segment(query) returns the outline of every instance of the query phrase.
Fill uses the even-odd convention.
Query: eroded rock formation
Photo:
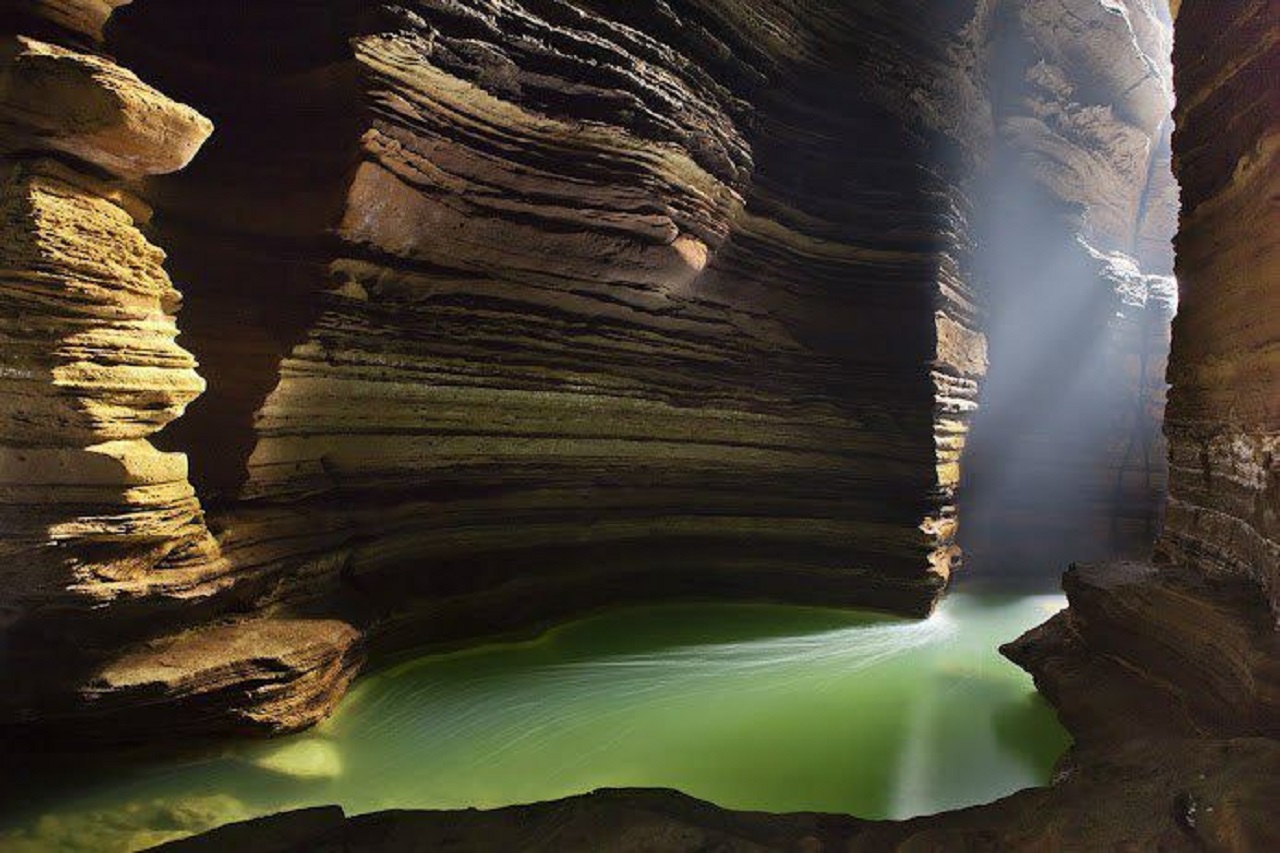
[[[980,8],[919,2],[891,12],[854,3],[644,4],[473,2],[372,7],[361,3],[239,5],[141,0],[112,11],[102,4],[26,3],[14,13],[17,29],[74,46],[82,60],[122,73],[107,52],[160,88],[208,113],[219,130],[188,171],[157,179],[189,151],[165,151],[174,162],[115,172],[116,184],[161,211],[152,229],[184,291],[183,344],[197,356],[208,391],[161,435],[143,486],[169,484],[185,511],[64,542],[58,556],[134,586],[123,605],[94,611],[54,572],[23,569],[40,587],[16,602],[10,650],[33,669],[48,648],[30,637],[65,635],[87,661],[70,695],[23,694],[4,716],[45,718],[142,706],[156,711],[225,701],[225,673],[320,692],[298,705],[320,709],[339,692],[360,652],[511,631],[617,601],[682,596],[768,598],[927,612],[951,570],[958,461],[986,358],[969,279],[968,181],[989,125],[980,78]],[[111,169],[114,149],[91,140],[67,146],[66,94],[46,92],[54,119],[24,112],[24,132],[61,155]],[[152,398],[113,401],[112,423],[145,420],[150,436],[201,388],[185,354],[186,394],[164,409]],[[348,624],[317,657],[310,633],[263,624],[300,618]],[[269,637],[260,659],[208,657],[215,645],[242,648]],[[264,717],[239,703],[227,711],[235,729]],[[309,724],[310,713],[263,721],[269,731]],[[326,687],[290,664],[300,658],[333,677]],[[46,508],[31,494],[14,519],[39,519]],[[119,338],[122,352],[145,349],[136,337]],[[67,436],[75,453],[98,438]],[[119,273],[103,289],[128,289]],[[41,481],[16,472],[15,487]],[[41,547],[44,522],[27,539]]]
[[[730,850],[923,850],[1055,849],[1270,850],[1280,845],[1273,814],[1280,799],[1280,652],[1275,615],[1277,571],[1275,521],[1280,502],[1269,444],[1274,432],[1276,314],[1265,310],[1275,291],[1267,287],[1280,241],[1273,198],[1280,70],[1280,10],[1264,0],[1225,6],[1212,0],[1182,0],[1175,57],[1180,123],[1173,145],[1186,208],[1177,245],[1183,302],[1174,335],[1170,421],[1172,496],[1160,565],[1127,563],[1074,568],[1064,584],[1072,607],[1006,649],[1009,655],[1030,668],[1075,735],[1076,744],[1051,787],[1023,792],[988,806],[891,825],[820,815],[764,816],[725,812],[664,792],[603,792],[564,802],[468,815],[395,813],[346,819],[332,809],[272,818],[171,847],[201,850],[233,838],[239,848],[383,850],[421,839],[483,846],[493,840],[536,848],[540,832],[553,822],[560,849],[702,849],[711,843]]]
[[[273,705],[269,728],[294,727],[319,720],[349,678],[353,631],[334,631],[332,623],[299,621],[265,626],[254,620],[215,627],[207,638],[185,631],[221,612],[235,575],[207,524],[182,454],[159,452],[150,440],[206,387],[191,354],[175,342],[179,295],[162,266],[165,254],[143,236],[153,213],[138,191],[141,178],[182,168],[213,130],[208,118],[165,95],[90,47],[102,23],[94,8],[59,3],[45,10],[63,34],[71,49],[30,37],[8,35],[0,45],[1,247],[0,298],[6,309],[0,340],[0,530],[3,534],[0,662],[5,676],[5,723],[114,703],[129,716],[161,697],[185,704],[190,694],[222,690],[214,722],[193,717],[193,729],[238,727],[238,718],[262,716],[258,705]],[[180,632],[157,646],[143,646],[112,662],[122,649],[166,631]]]
[[[1252,578],[1267,590],[1273,609],[1280,613],[1280,319],[1275,282],[1280,263],[1280,211],[1276,205],[1280,151],[1280,51],[1273,3],[1245,2],[1227,20],[1211,4],[1183,2],[1179,15],[1183,32],[1177,49],[1178,127],[1174,142],[1178,174],[1183,186],[1183,216],[1176,247],[1182,296],[1170,372],[1172,387],[1166,431],[1170,438],[1171,480],[1167,522],[1159,548],[1163,556],[1207,571]]]
[[[225,133],[193,171],[158,191],[172,202],[176,249],[190,239],[201,260],[189,273],[190,339],[215,390],[172,433],[217,502],[241,576],[292,603],[335,599],[356,620],[414,599],[425,609],[402,620],[429,639],[511,626],[623,597],[692,594],[837,600],[921,612],[939,591],[950,561],[952,469],[933,432],[960,431],[982,345],[964,327],[963,287],[948,277],[964,235],[937,227],[952,215],[948,176],[917,171],[929,148],[956,142],[949,35],[938,22],[931,57],[857,51],[864,29],[829,12],[801,22],[788,4],[685,14],[478,2],[375,13],[336,3],[327,33],[291,32],[298,55],[321,58],[287,71],[237,60],[282,31],[198,4],[140,5],[120,17],[118,42],[137,66],[210,104]],[[888,112],[901,96],[891,77],[860,104],[834,99],[827,80],[932,62],[934,126]],[[873,152],[841,164],[843,130],[865,120],[884,130]],[[239,32],[241,38],[183,46],[152,38],[153,29]],[[234,95],[247,87],[271,92],[272,140],[260,138],[268,117]],[[796,39],[750,45],[751,32],[796,29]],[[240,168],[246,158],[284,181],[264,181]],[[322,35],[349,49],[328,57],[313,44]],[[940,383],[958,417],[939,418]],[[255,363],[253,383],[235,381],[247,359]],[[830,69],[828,56],[867,66]],[[802,139],[811,159],[789,156]],[[312,115],[322,85],[325,117]],[[878,235],[887,216],[897,235]]]
[[[2,380],[10,561],[4,654],[39,677],[0,701],[0,721],[59,720],[71,731],[115,732],[81,722],[96,713],[140,732],[187,708],[205,729],[280,731],[308,725],[332,706],[366,653],[476,639],[626,600],[678,597],[761,598],[927,612],[956,560],[955,487],[987,353],[972,247],[991,137],[998,137],[1065,213],[1059,232],[1095,289],[1085,294],[1096,353],[1127,355],[1112,385],[1136,401],[1101,465],[1145,533],[1159,478],[1124,474],[1158,404],[1159,347],[1169,306],[1154,278],[1170,186],[1160,183],[1165,32],[1148,0],[869,5],[850,0],[644,3],[484,0],[403,4],[24,0],[0,17],[12,29],[0,127],[15,207],[6,298],[27,299],[23,278],[47,275],[46,302],[21,304],[3,350],[18,371]],[[1031,95],[991,94],[988,69],[1008,32]],[[181,349],[174,342],[178,297],[139,226],[164,250],[184,293]],[[208,136],[208,123],[178,101],[197,105],[218,128],[190,167],[173,176]]]

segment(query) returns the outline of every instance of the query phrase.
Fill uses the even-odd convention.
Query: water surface
[[[911,621],[838,611],[770,606],[670,606],[623,610],[567,625],[531,642],[415,659],[360,680],[333,718],[311,732],[282,740],[233,744],[202,758],[146,763],[109,772],[32,779],[26,800],[0,810],[0,850],[131,850],[233,820],[305,805],[339,803],[351,814],[390,808],[484,808],[556,798],[608,786],[668,786],[728,807],[770,811],[819,810],[877,818],[901,818],[990,801],[1021,788],[1044,783],[1068,739],[1022,672],[999,656],[995,648],[1064,606],[1059,596],[1006,597],[953,593],[928,621]]]

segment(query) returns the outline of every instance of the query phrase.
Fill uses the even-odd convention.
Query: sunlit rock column
[[[17,658],[45,643],[61,648],[100,638],[107,612],[154,595],[175,598],[200,597],[216,586],[220,565],[180,454],[160,454],[146,439],[176,416],[204,388],[191,355],[175,344],[178,295],[161,267],[164,255],[141,235],[151,212],[123,181],[184,166],[212,130],[200,114],[165,97],[106,59],[20,36],[7,36],[0,47],[0,143],[5,154],[0,226],[4,257],[0,298],[4,303],[3,374],[0,378],[0,518],[4,542],[0,574],[9,652]]]
[[[0,343],[0,670],[4,676],[0,724],[79,715],[128,691],[131,703],[215,690],[219,673],[239,669],[238,688],[253,676],[260,689],[291,681],[287,664],[270,672],[248,662],[301,655],[296,628],[233,654],[213,643],[176,642],[158,658],[140,647],[125,666],[115,657],[128,645],[195,625],[226,606],[217,600],[228,585],[229,567],[208,528],[182,453],[159,452],[149,439],[184,410],[205,386],[191,354],[175,343],[180,296],[162,266],[165,254],[143,236],[153,213],[138,193],[146,177],[184,168],[213,130],[208,118],[159,92],[94,49],[112,3],[21,3],[4,21],[40,33],[43,39],[11,34],[0,37],[0,301],[4,307]],[[315,656],[332,666],[341,656],[342,634]],[[259,702],[242,694],[213,703],[222,711]],[[312,695],[291,682],[296,697]]]

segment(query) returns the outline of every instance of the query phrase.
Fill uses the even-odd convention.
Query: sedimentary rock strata
[[[32,684],[0,718],[66,718],[128,707],[139,681],[118,668],[159,648],[201,649],[241,623],[278,641],[264,659],[315,658],[296,678],[318,709],[338,694],[360,654],[517,631],[617,601],[676,597],[761,598],[927,612],[956,563],[956,486],[988,354],[989,308],[999,294],[979,287],[972,257],[992,137],[1017,154],[1033,184],[1070,213],[1056,229],[1091,283],[1087,329],[1125,359],[1113,383],[1135,401],[1104,455],[1100,507],[1123,510],[1126,537],[1146,539],[1162,479],[1151,468],[1165,300],[1155,279],[1169,183],[1160,181],[1165,33],[1150,2],[862,3],[608,3],[495,0],[373,5],[355,2],[243,4],[28,0],[10,9],[0,114],[16,277],[64,263],[55,302],[26,303],[42,320],[3,345],[20,369],[0,389],[15,414],[3,432],[12,550],[26,562],[6,603],[14,653],[75,659],[61,693]],[[256,664],[191,654],[155,692],[179,704],[223,701],[222,672],[254,673]],[[1006,29],[1017,47],[1026,97],[991,92],[991,69]],[[308,632],[265,630],[274,619],[332,627],[332,642],[318,658]],[[310,713],[260,722],[267,731],[312,721]],[[302,686],[303,672],[330,674],[329,686]],[[180,305],[154,243],[185,294]],[[1077,464],[1050,440],[1055,465]],[[228,706],[236,726],[254,714]]]
[[[272,658],[260,681],[289,696],[262,702],[290,718],[312,722],[332,704],[314,700],[306,685],[310,669],[323,669],[325,685],[334,691],[350,677],[353,641],[321,621],[323,640],[298,641],[304,630],[265,632],[235,660],[213,639],[239,629],[217,627],[199,643],[202,629],[185,635],[185,658],[165,648],[161,670],[141,682],[139,653],[106,664],[128,643],[201,624],[227,607],[220,598],[232,585],[232,569],[209,530],[182,454],[159,451],[149,440],[205,389],[193,356],[176,342],[180,296],[163,267],[164,253],[143,235],[153,215],[135,183],[140,177],[182,168],[213,130],[208,120],[103,56],[24,37],[6,37],[0,47],[0,240],[4,261],[0,281],[4,318],[0,334],[0,532],[4,672],[24,675],[6,681],[6,723],[60,715],[102,692],[134,697],[121,711],[162,699],[178,700],[229,687],[209,673],[234,674],[232,693],[258,689],[249,674]],[[56,25],[84,22],[70,5],[50,11]],[[244,704],[235,699],[217,703],[220,714]],[[324,706],[314,714],[291,707],[309,703]]]
[[[966,175],[987,129],[972,8],[940,12],[924,2],[893,14],[838,3],[608,7],[598,4],[476,2],[376,8],[333,2],[322,17],[295,3],[258,8],[141,2],[119,8],[102,29],[106,50],[150,82],[209,113],[219,130],[190,167],[175,177],[134,179],[127,189],[160,211],[149,227],[183,288],[182,343],[198,357],[206,393],[194,373],[157,445],[189,460],[191,491],[177,455],[148,470],[184,501],[200,548],[182,548],[184,572],[155,573],[137,540],[107,530],[100,572],[127,572],[133,608],[99,620],[120,635],[119,659],[91,666],[81,689],[89,713],[129,706],[153,649],[200,648],[244,619],[330,618],[357,627],[374,651],[510,631],[621,600],[692,596],[857,604],[920,614],[930,607],[952,568],[958,459],[986,360],[968,264]],[[186,706],[224,696],[220,672],[252,672],[254,661],[225,662],[185,652],[170,680],[146,689]],[[42,144],[135,178],[185,159],[126,170],[112,125],[103,145],[35,122]],[[171,416],[150,399],[113,401],[112,423],[146,421],[148,437]],[[62,7],[30,6],[19,20],[40,33],[67,29]],[[319,671],[345,675],[350,645],[339,630]],[[186,619],[165,622],[156,604],[183,595]],[[120,67],[86,51],[85,68]],[[87,24],[67,44],[97,36]]]
[[[154,725],[167,725],[181,734],[288,732],[311,725],[328,715],[359,668],[359,634],[348,624],[328,619],[252,619],[204,628],[152,641],[114,660],[97,672],[85,690],[88,703],[118,706],[117,713],[128,714],[135,731]],[[94,708],[96,713],[111,714],[112,708]]]
[[[254,109],[201,82],[205,67],[149,36],[169,16],[209,14],[193,6],[121,13],[117,41],[138,65],[226,115],[205,163],[156,191],[172,205],[175,264],[187,239],[219,260],[190,270],[186,328],[214,389],[172,432],[230,531],[269,517],[281,533],[275,552],[236,560],[246,571],[280,580],[279,595],[296,599],[316,594],[326,567],[340,608],[384,610],[389,599],[474,611],[477,624],[520,622],[492,616],[496,602],[553,596],[599,602],[675,592],[832,600],[926,610],[948,573],[955,455],[981,370],[981,342],[967,324],[965,286],[949,268],[963,248],[963,231],[937,238],[935,225],[951,217],[946,174],[917,174],[915,161],[964,118],[940,98],[966,82],[945,65],[957,22],[926,19],[938,35],[931,55],[908,57],[890,43],[868,58],[852,50],[867,35],[832,9],[805,22],[785,3],[711,13],[717,34],[661,15],[667,39],[643,31],[639,14],[555,5],[473,3],[423,8],[388,18],[338,6],[334,35],[357,34],[349,54],[281,73],[273,68],[236,67],[221,55],[253,51],[256,36],[236,14],[211,13],[252,43],[199,45],[230,80],[260,87],[285,107],[264,147]],[[859,105],[835,100],[827,83],[844,76],[933,62],[935,125],[916,128],[887,109],[901,100],[891,83]],[[845,160],[840,140],[860,123],[882,128],[874,174],[865,161]],[[318,190],[311,161],[296,162],[322,132],[331,170]],[[254,188],[238,168],[248,152],[284,180]],[[309,542],[280,519],[283,507],[322,522]],[[749,45],[745,34],[800,27],[795,41]],[[342,79],[319,120],[299,104]],[[299,186],[326,202],[299,220]],[[259,371],[250,384],[234,379],[247,357]],[[225,323],[246,318],[249,328],[231,341]],[[296,563],[318,567],[296,590]],[[429,640],[433,621],[410,614]],[[230,179],[244,195],[216,196]]]
[[[345,819],[333,809],[281,816],[175,845],[172,849],[205,849],[232,839],[242,849],[383,849],[442,838],[482,847],[489,842],[537,848],[552,823],[559,849],[702,848],[713,843],[732,850],[1057,849],[1269,850],[1280,845],[1273,814],[1280,797],[1280,652],[1275,625],[1276,573],[1274,522],[1278,505],[1272,449],[1274,370],[1266,369],[1275,330],[1265,284],[1276,245],[1272,184],[1276,110],[1274,81],[1280,20],[1272,3],[1248,2],[1229,9],[1210,0],[1177,3],[1179,126],[1173,145],[1187,205],[1177,248],[1183,312],[1174,330],[1170,427],[1173,496],[1161,553],[1177,562],[1076,567],[1065,580],[1071,608],[1005,650],[1029,669],[1076,736],[1076,745],[1050,788],[1025,791],[988,806],[887,826],[816,815],[766,816],[725,812],[663,792],[603,792],[567,801],[486,813],[448,814],[393,813]]]
[[[1104,564],[1073,567],[1063,579],[1071,607],[1003,651],[1037,676],[1038,687],[1053,701],[1071,730],[1084,733],[1091,749],[1137,740],[1179,737],[1280,737],[1280,639],[1266,604],[1252,580],[1229,577],[1208,577],[1185,565],[1160,568],[1145,564]]]
[[[1212,4],[1184,2],[1178,24],[1186,30],[1175,54],[1179,95],[1174,151],[1183,191],[1183,217],[1178,239],[1178,273],[1182,298],[1170,368],[1171,394],[1167,427],[1171,448],[1171,489],[1167,521],[1160,549],[1165,556],[1209,571],[1253,578],[1268,590],[1274,608],[1280,609],[1280,369],[1280,320],[1275,283],[1280,264],[1280,214],[1274,202],[1280,180],[1280,91],[1275,84],[1280,68],[1279,26],[1272,3],[1244,2],[1226,20]]]

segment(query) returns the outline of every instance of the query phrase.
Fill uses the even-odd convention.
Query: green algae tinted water
[[[911,621],[834,611],[764,606],[681,606],[632,609],[573,623],[532,642],[416,659],[361,680],[333,718],[312,732],[282,740],[229,745],[214,755],[86,774],[30,779],[29,801],[0,811],[0,850],[133,850],[229,821],[305,805],[339,803],[350,813],[392,808],[484,808],[556,798],[602,787],[672,787],[728,807],[770,811],[833,811],[875,818],[901,818],[990,801],[1024,787],[1043,784],[1069,740],[1022,672],[999,656],[995,649],[1063,606],[1057,596],[987,597],[956,593],[927,621]]]

